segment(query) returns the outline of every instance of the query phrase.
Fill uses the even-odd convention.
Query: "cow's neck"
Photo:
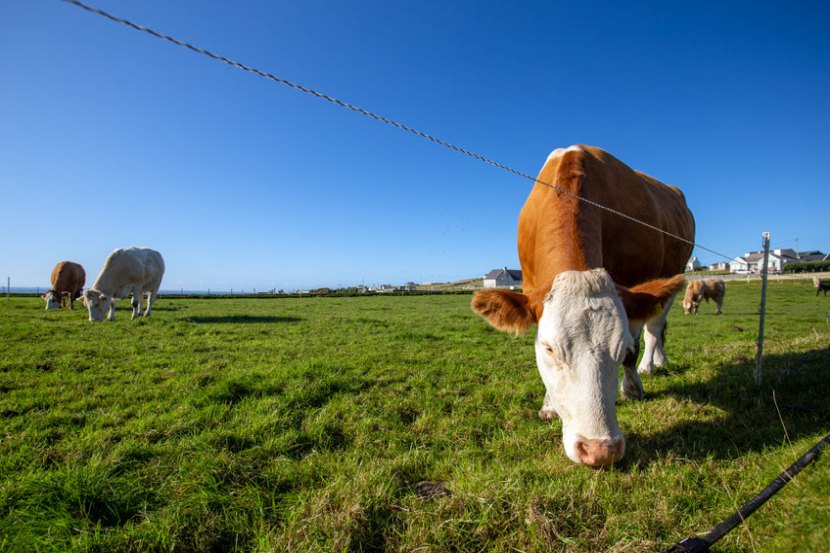
[[[112,296],[116,291],[112,276],[112,272],[106,270],[107,266],[106,263],[104,268],[97,278],[91,289],[96,290],[107,296]]]
[[[541,317],[544,301],[556,276],[565,271],[576,270],[583,271],[602,266],[602,227],[600,213],[595,209],[586,209],[584,203],[577,198],[587,196],[583,181],[584,173],[581,156],[573,154],[549,161],[540,173],[539,181],[556,184],[556,189],[538,184],[534,187],[523,208],[519,218],[519,255],[523,271],[523,291],[538,319]]]

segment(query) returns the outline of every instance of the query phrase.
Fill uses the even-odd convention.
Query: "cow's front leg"
[[[157,298],[157,292],[150,292],[148,295],[146,309],[144,315],[146,317],[150,316],[151,310],[151,308],[153,304]]]
[[[641,328],[629,328],[634,338],[634,350],[629,350],[623,362],[623,367],[624,371],[620,389],[623,400],[642,400],[644,397],[644,387],[637,371],[635,368],[640,348],[640,338]]]
[[[553,405],[550,393],[546,392],[542,407],[538,414],[539,418],[544,421],[548,421],[552,420],[557,417],[557,413]]]
[[[669,311],[672,305],[673,298],[671,298],[659,315],[646,322],[644,337],[645,350],[637,370],[641,374],[652,375],[654,371],[654,366],[661,367],[668,365],[668,361],[663,349],[664,334],[666,325],[666,319]]]
[[[138,317],[142,316],[142,309],[141,300],[143,299],[143,295],[142,291],[138,289],[134,289],[132,295],[132,312],[131,321]]]
[[[115,298],[113,298],[110,303],[108,318],[109,321],[114,321],[115,318],[116,302]]]

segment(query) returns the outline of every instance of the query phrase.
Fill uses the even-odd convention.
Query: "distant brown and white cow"
[[[813,281],[816,288],[816,296],[818,296],[819,292],[823,290],[825,297],[829,289],[830,291],[830,279],[822,279],[818,277],[814,277]]]
[[[625,367],[621,388],[624,398],[643,398],[644,392],[638,372],[648,374],[667,361],[661,346],[665,320],[675,294],[684,286],[684,267],[693,247],[694,221],[680,190],[632,169],[605,151],[591,146],[575,146],[551,152],[518,218],[518,251],[523,273],[523,294],[502,290],[477,291],[471,307],[498,329],[521,334],[535,322],[538,326],[535,345],[537,366],[547,391],[539,416],[546,420],[560,415],[565,450],[571,460],[593,466],[609,465],[622,459],[626,447],[615,412],[620,363]],[[672,237],[576,198],[575,195],[671,233]],[[645,328],[645,349],[638,371],[634,369],[642,329]]]
[[[682,303],[685,314],[697,314],[700,303],[703,299],[708,303],[710,299],[714,300],[716,305],[716,315],[722,314],[722,306],[725,293],[725,284],[723,279],[712,278],[708,279],[693,280],[688,283],[684,298]]]
[[[60,261],[53,269],[50,280],[52,288],[46,292],[43,296],[46,302],[45,310],[55,309],[59,309],[65,305],[69,305],[69,309],[74,309],[74,300],[80,296],[85,282],[85,272],[83,268],[80,264],[69,261]]]
[[[92,287],[83,293],[83,300],[89,312],[90,322],[102,321],[106,314],[109,320],[114,320],[116,299],[132,295],[132,319],[142,315],[141,301],[145,292],[149,293],[146,310],[143,315],[150,316],[151,308],[156,299],[165,268],[164,262],[160,253],[152,249],[131,247],[131,248],[114,250],[106,260],[102,269]]]

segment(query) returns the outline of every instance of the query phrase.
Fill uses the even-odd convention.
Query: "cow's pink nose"
[[[576,443],[576,452],[581,462],[592,467],[609,465],[617,462],[623,457],[625,449],[625,443],[623,438],[611,439],[593,439],[579,438]]]

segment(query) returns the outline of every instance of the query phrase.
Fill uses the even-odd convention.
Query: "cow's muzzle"
[[[625,451],[625,443],[624,438],[608,439],[588,439],[577,435],[575,446],[575,453],[581,463],[593,467],[607,466],[615,463],[619,461],[623,458]]]

